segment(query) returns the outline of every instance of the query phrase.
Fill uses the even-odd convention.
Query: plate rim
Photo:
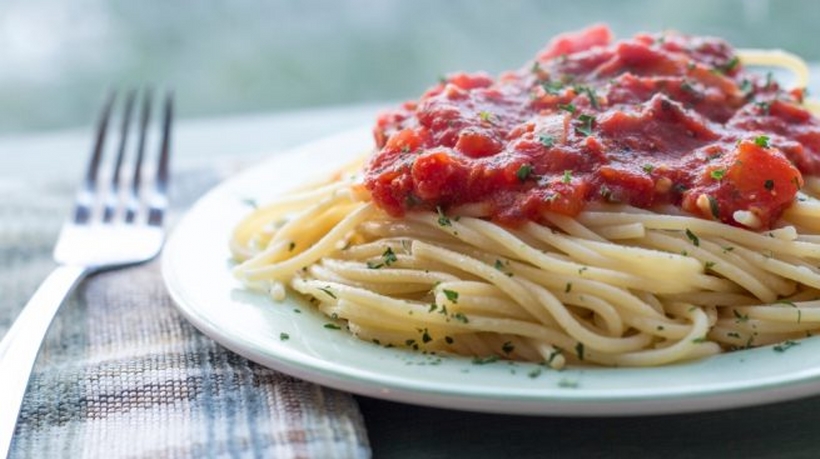
[[[171,230],[161,257],[162,278],[174,305],[194,327],[221,345],[242,356],[265,366],[292,376],[324,386],[365,396],[431,407],[503,414],[581,416],[650,415],[701,412],[760,405],[820,394],[820,367],[809,367],[796,374],[772,376],[754,383],[728,385],[717,384],[689,392],[678,389],[647,392],[621,390],[614,394],[605,394],[600,390],[570,389],[554,390],[518,390],[508,394],[491,393],[474,387],[452,390],[445,386],[409,381],[405,378],[380,375],[306,355],[300,364],[277,348],[282,345],[271,338],[272,349],[262,350],[257,343],[244,336],[228,335],[197,306],[189,302],[174,270],[175,258],[186,224],[199,212],[205,212],[209,204],[234,187],[240,187],[256,173],[329,145],[336,146],[359,142],[367,130],[361,127],[302,144],[298,147],[275,154],[214,186],[190,207]],[[600,371],[596,368],[584,368],[577,371]],[[633,371],[627,367],[617,371]],[[743,352],[761,351],[759,348]]]

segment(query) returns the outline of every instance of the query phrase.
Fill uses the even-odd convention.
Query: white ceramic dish
[[[369,131],[358,130],[309,144],[290,153],[278,155],[217,187],[201,199],[175,227],[163,254],[163,273],[169,292],[183,314],[201,331],[228,348],[256,362],[309,381],[358,394],[404,402],[448,408],[504,413],[558,415],[629,415],[702,411],[768,403],[820,393],[820,338],[809,338],[781,353],[769,347],[726,354],[690,363],[647,369],[616,369],[592,368],[552,371],[530,364],[499,362],[480,365],[466,358],[430,356],[397,349],[388,349],[355,339],[343,331],[323,327],[330,321],[301,299],[291,295],[283,304],[244,290],[231,276],[227,243],[232,226],[249,210],[248,199],[264,202],[268,198],[331,171],[370,147]]]

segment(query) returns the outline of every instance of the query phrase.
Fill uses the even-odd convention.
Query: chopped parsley
[[[493,121],[493,114],[487,111],[480,111],[479,114],[479,118],[480,118],[482,122],[492,123]]]
[[[483,365],[493,363],[499,360],[499,357],[495,355],[489,355],[491,356],[481,357],[475,357],[472,359],[472,363],[476,365]]]
[[[764,135],[760,135],[760,136],[755,137],[754,142],[757,146],[759,146],[763,148],[769,148],[769,136]]]
[[[592,135],[593,127],[595,121],[595,117],[587,114],[583,114],[578,117],[579,123],[575,127],[576,132],[588,136]]]
[[[393,251],[391,247],[387,247],[385,251],[382,255],[382,261],[377,263],[377,262],[368,261],[366,264],[369,269],[379,269],[383,267],[389,266],[398,260],[396,255]]]
[[[422,342],[425,343],[432,341],[432,338],[430,334],[429,333],[427,328],[424,328],[422,332]]]
[[[685,228],[685,233],[687,237],[692,243],[693,245],[698,246],[700,242],[698,237],[688,228]]]
[[[382,255],[383,260],[385,265],[388,266],[398,260],[396,255],[391,248],[392,247],[387,247],[385,251]]]
[[[774,303],[777,304],[783,304],[790,307],[795,308],[795,309],[797,313],[797,323],[801,323],[802,319],[802,312],[796,304],[791,301],[785,300],[779,300]]]
[[[457,303],[459,297],[459,293],[458,292],[453,290],[443,289],[442,291],[447,299],[449,301],[453,303]]]
[[[579,85],[574,88],[577,93],[581,94],[585,94],[589,100],[592,107],[596,109],[600,108],[596,92],[595,92],[594,88],[587,86]]]
[[[331,291],[329,286],[327,287],[320,287],[319,290],[320,290],[329,296],[334,299],[337,299],[337,296]]]
[[[281,341],[287,341],[290,337],[288,333],[282,332],[281,332],[279,336]]]
[[[467,317],[464,313],[460,312],[456,312],[452,317],[460,322],[465,323],[465,324],[470,322],[469,321]]]
[[[440,206],[437,206],[436,208],[438,215],[438,224],[441,226],[452,226],[452,224],[449,218],[445,215]]]
[[[513,273],[504,271],[505,263],[498,259],[496,259],[493,265],[495,269],[509,277],[513,277]],[[509,265],[509,262],[507,262],[506,265]]]
[[[642,166],[642,169],[645,173],[650,174],[654,171],[654,165],[650,164],[647,163]]]
[[[520,182],[524,182],[531,177],[533,171],[533,167],[530,163],[521,165],[516,173],[516,176]]]
[[[539,142],[544,146],[548,148],[554,147],[554,143],[555,139],[552,135],[545,134],[541,134],[538,138]]]
[[[572,182],[572,171],[570,170],[565,170],[563,173],[562,179],[562,183],[568,184]]]
[[[733,56],[728,62],[715,68],[716,70],[724,74],[728,74],[733,70],[740,64],[740,60],[738,56]]]
[[[329,329],[335,330],[339,330],[342,328],[338,325],[333,323],[327,323],[323,325],[324,328]]]
[[[568,104],[559,104],[558,107],[560,109],[569,112],[570,114],[574,114],[576,112],[576,108],[574,104],[570,103]]]
[[[711,179],[712,178],[715,180],[722,180],[725,176],[727,171],[724,169],[715,169],[710,172]]]
[[[716,262],[710,261],[706,261],[704,264],[704,269],[707,270],[713,269],[716,264]]]
[[[585,350],[583,343],[579,342],[578,342],[575,347],[576,355],[577,355],[579,360],[583,361],[584,360],[584,356]]]
[[[776,352],[782,353],[791,348],[800,344],[797,341],[787,340],[775,346],[774,345],[773,350]]]
[[[554,95],[559,95],[564,86],[560,81],[546,81],[541,83],[542,88],[549,94]]]
[[[743,314],[737,310],[733,308],[732,312],[734,316],[738,322],[746,322],[749,320],[749,316],[745,314]]]

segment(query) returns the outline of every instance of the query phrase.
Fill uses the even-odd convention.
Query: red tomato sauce
[[[494,221],[513,226],[528,220],[539,221],[546,211],[575,216],[591,201],[624,203],[643,208],[669,203],[701,217],[761,229],[770,227],[793,201],[803,182],[803,174],[820,174],[820,122],[801,106],[802,90],[786,91],[768,76],[745,72],[733,48],[721,39],[673,34],[641,35],[615,42],[606,26],[595,27],[557,37],[526,66],[494,78],[482,73],[458,73],[449,75],[419,98],[379,116],[374,131],[377,150],[365,167],[365,185],[376,204],[394,217],[418,209],[446,211],[456,205],[484,203]]]

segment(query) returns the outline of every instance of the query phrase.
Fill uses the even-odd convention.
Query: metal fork
[[[32,368],[48,328],[63,301],[84,278],[98,271],[141,263],[152,259],[160,252],[164,239],[163,220],[168,204],[169,159],[173,108],[173,99],[170,93],[164,97],[159,151],[155,177],[147,182],[143,177],[142,168],[151,115],[151,93],[147,90],[143,95],[138,123],[130,122],[138,99],[136,91],[131,91],[125,97],[119,141],[110,182],[102,183],[99,172],[103,160],[106,135],[116,97],[113,91],[107,98],[98,121],[94,145],[83,183],[77,194],[73,215],[63,226],[53,254],[58,266],[45,280],[33,295],[0,343],[0,458],[7,456]],[[128,134],[133,124],[137,124],[138,138],[130,183],[123,187],[122,170],[127,156]]]

